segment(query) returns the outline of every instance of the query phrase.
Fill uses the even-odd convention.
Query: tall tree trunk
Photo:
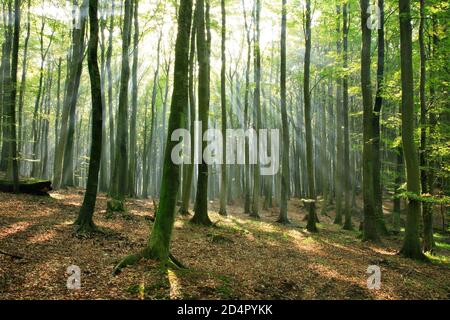
[[[195,63],[195,54],[196,50],[195,46],[198,11],[198,5],[195,5],[194,18],[192,25],[190,39],[189,68],[189,80],[188,85],[189,95],[190,127],[189,125],[191,144],[194,142],[195,138],[195,126],[196,114],[195,93],[194,95],[195,87],[194,81]],[[181,215],[189,215],[189,205],[191,194],[194,169],[194,159],[195,151],[193,146],[191,145],[190,158],[191,156],[191,163],[185,166],[185,173],[183,180],[184,185],[182,190],[182,203],[179,211]]]
[[[256,137],[257,145],[254,147],[257,155],[261,151],[258,144],[260,139],[259,131],[261,128],[261,78],[261,62],[260,39],[260,26],[261,4],[261,0],[256,0],[255,5],[255,27],[254,31],[255,35],[254,48],[254,76],[255,86],[253,100],[255,119],[254,125],[256,132]],[[251,216],[259,219],[260,195],[260,170],[259,159],[257,159],[256,163],[253,167],[253,194],[250,217]]]
[[[100,167],[99,186],[99,191],[106,192],[108,191],[108,168],[107,149],[106,116],[106,79],[105,42],[105,31],[107,22],[106,15],[101,12],[99,14],[101,18],[99,22],[100,34],[100,67],[101,92],[102,96],[102,118],[102,147]]]
[[[227,200],[227,175],[226,152],[226,140],[227,120],[226,107],[227,109],[226,90],[226,15],[225,0],[221,0],[222,27],[221,32],[221,57],[222,61],[221,70],[221,121],[222,121],[221,125],[223,141],[222,155],[221,176],[220,203],[219,214],[226,216],[227,214],[226,208]]]
[[[27,18],[26,35],[24,42],[23,56],[22,65],[22,73],[20,86],[19,90],[19,94],[18,117],[19,115],[18,124],[18,147],[17,147],[19,155],[23,154],[24,150],[22,149],[24,145],[24,133],[23,124],[24,120],[23,116],[24,98],[25,91],[26,85],[26,79],[28,56],[28,46],[30,35],[31,24],[30,15],[31,0],[28,0]]]
[[[287,0],[282,0],[282,14],[280,52],[280,99],[281,111],[282,133],[282,164],[281,191],[280,212],[278,222],[285,224],[289,223],[287,207],[290,174],[289,171],[289,129],[286,106],[286,44],[287,4]]]
[[[86,25],[86,10],[87,2],[83,1],[80,8],[79,17],[75,16],[75,9],[73,13],[72,45],[71,43],[68,65],[68,69],[61,121],[60,137],[55,152],[56,153],[54,167],[54,185],[57,189],[62,186],[67,186],[67,182],[73,185],[73,136],[75,123],[75,114],[81,75],[84,49],[84,36]],[[78,6],[78,0],[73,1],[74,6]],[[79,19],[79,26],[77,26],[77,19]]]
[[[136,182],[137,157],[136,155],[137,145],[136,128],[137,118],[138,96],[138,82],[137,77],[139,52],[138,48],[139,44],[139,27],[138,4],[138,0],[134,0],[134,34],[133,41],[134,45],[133,52],[132,79],[132,103],[130,123],[130,139],[129,144],[130,148],[129,157],[130,157],[129,164],[129,176],[128,174],[129,179],[128,186],[129,190],[129,194],[132,198],[137,196],[136,187],[137,187]]]
[[[344,184],[344,161],[343,157],[344,153],[343,124],[344,119],[342,95],[343,92],[342,87],[343,82],[342,76],[339,75],[336,82],[336,128],[336,163],[334,180],[335,184],[336,212],[334,223],[339,225],[342,224],[342,205],[343,201],[342,200]],[[341,6],[339,3],[336,7],[337,21],[337,26],[336,31],[339,36],[341,33]],[[336,49],[338,57],[342,57],[342,47],[341,38],[338,38],[336,45]]]
[[[127,194],[128,188],[128,150],[127,146],[128,136],[128,91],[130,74],[129,57],[129,48],[130,44],[131,28],[133,8],[133,4],[131,0],[124,0],[125,14],[124,14],[122,38],[122,59],[120,84],[119,101],[117,121],[116,142],[115,154],[114,173],[112,181],[111,195],[114,201],[118,201],[122,204],[117,207],[117,205],[109,206],[110,210],[115,208],[122,210],[123,208],[123,201]]]
[[[247,15],[245,7],[244,0],[242,0],[242,4],[245,24],[247,45],[247,55],[245,77],[245,86],[244,109],[244,127],[246,131],[249,127],[249,104],[250,82],[251,53],[251,42],[250,27],[247,21]],[[249,154],[249,145],[246,139],[245,144],[245,157],[244,180],[244,213],[250,214],[251,199],[250,198],[250,177]]]
[[[14,192],[19,192],[19,169],[17,155],[17,148],[16,107],[17,79],[18,59],[20,28],[20,19],[21,13],[20,4],[20,0],[14,0],[14,28],[12,46],[11,73],[11,86],[9,89],[9,117],[9,156],[12,167],[12,174],[13,188]]]
[[[407,217],[403,247],[400,252],[403,256],[414,259],[425,260],[427,259],[422,252],[419,235],[419,223],[421,206],[419,201],[415,197],[420,196],[420,174],[419,163],[417,158],[416,147],[414,139],[414,91],[413,76],[412,53],[412,32],[410,6],[410,0],[399,0],[400,28],[401,77],[402,87],[402,138],[404,157],[406,165],[407,179],[407,190],[411,195],[408,200]]]
[[[164,263],[168,261],[170,256],[169,249],[175,217],[175,212],[176,200],[180,182],[180,170],[179,166],[173,163],[171,159],[172,149],[176,146],[177,142],[171,140],[171,135],[185,120],[185,104],[188,99],[188,80],[189,58],[189,39],[192,16],[192,0],[181,0],[178,15],[178,32],[175,49],[175,57],[174,84],[170,116],[169,119],[169,131],[165,153],[161,191],[161,195],[158,212],[146,248],[140,253],[126,257],[118,264],[114,270],[115,273],[119,272],[122,268],[135,263],[142,258],[153,258],[159,260]],[[170,259],[175,263],[174,259]]]
[[[1,107],[2,125],[1,129],[2,139],[2,146],[0,164],[0,171],[6,171],[8,166],[8,159],[9,145],[8,141],[9,137],[7,118],[8,120],[8,91],[10,90],[11,82],[11,51],[13,32],[12,2],[10,1],[4,6],[5,12],[3,22],[6,27],[4,31],[4,42],[2,46],[2,63],[1,74],[2,78],[1,84],[2,86],[0,92],[2,96],[0,97]]]
[[[343,131],[344,139],[343,162],[343,173],[344,211],[345,220],[344,225],[344,229],[349,230],[353,229],[351,218],[351,191],[350,158],[350,148],[349,125],[349,95],[348,91],[349,83],[348,85],[349,78],[347,73],[348,65],[348,42],[349,24],[348,20],[349,14],[347,1],[343,5],[343,66],[344,70],[343,83],[343,107],[342,111],[343,117]]]
[[[312,123],[311,106],[310,77],[311,38],[311,0],[306,0],[305,25],[305,48],[304,71],[304,118],[305,124],[306,146],[307,167],[308,183],[308,196],[307,205],[308,209],[307,230],[311,232],[317,232],[318,230],[316,224],[317,219],[316,214],[316,201],[314,177],[313,143],[311,121]]]
[[[44,52],[44,34],[45,22],[43,17],[42,20],[40,34],[40,49],[41,61],[39,71],[38,91],[36,96],[33,117],[32,128],[33,138],[32,145],[33,159],[31,177],[38,177],[39,173],[40,163],[42,159],[39,160],[38,150],[39,144],[39,134],[38,123],[41,117],[39,114],[40,110],[41,100],[43,87],[44,73],[44,66],[46,57],[48,50]]]
[[[95,229],[93,219],[93,215],[97,196],[98,182],[102,149],[103,121],[103,98],[101,84],[100,72],[97,60],[98,38],[98,34],[99,28],[98,23],[97,12],[98,0],[89,0],[89,12],[90,36],[88,48],[88,64],[91,86],[92,113],[91,128],[92,134],[88,178],[84,200],[76,223],[79,227],[78,231],[89,232]]]
[[[367,23],[370,16],[368,12],[369,0],[360,0],[361,12],[362,45],[361,54],[361,86],[363,101],[363,193],[364,211],[363,234],[363,241],[379,241],[379,237],[376,225],[376,216],[374,196],[374,188],[373,175],[374,171],[373,152],[373,147],[372,143],[373,135],[372,121],[373,117],[372,89],[370,72],[371,60],[371,31]]]
[[[59,133],[60,135],[59,126],[60,122],[61,104],[60,93],[61,95],[61,74],[62,58],[60,57],[58,61],[58,68],[57,89],[57,107],[55,120],[54,125],[54,133],[55,137],[54,144],[55,147],[54,158],[53,162],[55,163],[56,159],[56,149],[58,145],[59,141]],[[53,178],[55,174],[53,171]]]
[[[209,63],[208,42],[206,33],[206,29],[208,22],[208,14],[205,13],[205,0],[197,0],[198,11],[197,22],[197,52],[199,68],[198,73],[198,95],[199,117],[202,127],[202,137],[208,129],[209,97]],[[201,163],[198,167],[198,176],[196,200],[194,211],[196,211],[191,221],[198,224],[208,225],[212,224],[209,218],[208,213],[208,166],[202,155]],[[202,151],[206,149],[207,144],[205,141],[202,141]],[[206,3],[206,10],[208,6]]]
[[[384,21],[384,0],[378,0],[378,6],[380,11],[378,31],[378,42],[377,51],[378,55],[377,70],[377,88],[374,107],[372,124],[373,128],[373,165],[374,198],[376,219],[378,232],[383,235],[387,235],[388,231],[384,221],[383,206],[382,199],[383,201],[383,189],[381,183],[381,165],[380,142],[381,141],[380,134],[380,120],[383,101],[384,64],[385,50]]]
[[[114,169],[115,142],[115,134],[113,104],[113,82],[111,66],[113,43],[114,19],[115,5],[115,1],[111,1],[111,16],[109,24],[109,29],[108,46],[106,54],[106,70],[108,81],[108,110],[109,132],[109,178],[110,185],[112,185],[112,181]]]
[[[426,57],[424,36],[425,22],[425,0],[420,0],[420,18],[419,35],[420,57],[420,104],[421,116],[420,120],[421,128],[420,163],[421,169],[421,180],[422,194],[428,194],[432,190],[429,190],[427,173],[428,169],[427,152],[427,115],[426,96],[425,92],[426,88]],[[424,201],[422,204],[423,228],[423,248],[424,252],[431,252],[434,246],[433,233],[433,217],[432,206]]]

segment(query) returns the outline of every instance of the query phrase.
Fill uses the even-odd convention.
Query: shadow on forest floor
[[[261,219],[253,219],[242,213],[241,206],[228,206],[228,218],[217,215],[218,203],[210,203],[210,216],[217,226],[208,228],[191,224],[188,217],[178,217],[175,226],[171,252],[187,266],[189,270],[164,270],[154,261],[143,261],[116,277],[111,274],[114,264],[123,256],[140,250],[145,244],[151,224],[147,218],[154,213],[152,201],[132,200],[127,202],[127,214],[106,218],[106,195],[100,195],[94,219],[98,225],[108,231],[104,236],[76,237],[72,223],[78,214],[83,194],[79,189],[52,193],[50,198],[22,195],[0,194],[0,251],[21,255],[23,260],[0,254],[0,299],[270,299],[450,299],[450,236],[436,234],[437,254],[429,265],[400,258],[396,253],[401,245],[401,235],[384,238],[382,245],[373,245],[360,242],[358,231],[346,231],[331,222],[334,214],[330,209],[330,217],[320,216],[319,234],[311,234],[305,230],[304,213],[299,200],[293,199],[289,204],[289,214],[292,224],[286,226],[276,223],[278,212],[276,208],[261,213]],[[370,265],[378,265],[382,272],[381,290],[368,290],[366,269]],[[66,269],[73,264],[81,268],[81,290],[68,290]]]

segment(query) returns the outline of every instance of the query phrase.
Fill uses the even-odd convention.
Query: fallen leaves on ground
[[[188,270],[164,270],[156,261],[143,261],[132,267],[127,268],[118,276],[112,276],[112,269],[119,259],[144,247],[151,227],[148,217],[153,215],[153,202],[144,200],[130,200],[126,203],[127,215],[117,214],[110,219],[106,217],[106,195],[99,195],[94,220],[106,233],[92,236],[77,236],[73,224],[82,203],[83,192],[73,189],[53,193],[48,198],[26,195],[15,195],[0,193],[0,250],[23,258],[0,254],[0,299],[450,299],[450,267],[447,262],[450,255],[449,238],[442,237],[438,240],[447,246],[438,253],[444,257],[443,262],[426,264],[405,259],[395,254],[401,245],[401,236],[391,236],[383,240],[383,245],[362,243],[356,231],[344,231],[327,217],[321,217],[320,232],[312,235],[305,230],[304,213],[299,200],[292,200],[289,205],[289,216],[292,224],[285,226],[276,223],[278,212],[276,208],[262,212],[260,221],[243,214],[241,206],[228,206],[228,217],[217,215],[218,203],[210,203],[210,215],[216,227],[200,227],[189,223],[189,217],[177,217],[174,230],[171,251],[175,257],[188,266]],[[381,290],[368,290],[366,269],[370,265],[378,265],[382,271]],[[81,290],[67,289],[67,268],[73,264],[81,268]]]

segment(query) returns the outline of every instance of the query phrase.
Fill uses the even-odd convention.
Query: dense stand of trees
[[[228,205],[234,205],[257,220],[265,210],[277,208],[280,223],[289,224],[289,199],[301,198],[306,211],[306,229],[319,233],[321,216],[329,216],[346,230],[353,230],[355,218],[361,221],[362,240],[378,242],[391,232],[399,233],[404,226],[404,244],[400,254],[413,259],[426,259],[423,252],[433,252],[433,214],[437,206],[448,203],[450,167],[448,88],[448,4],[436,0],[413,2],[403,0],[393,3],[382,1],[281,1],[270,4],[262,0],[180,0],[176,5],[162,1],[130,0],[72,0],[69,7],[64,1],[28,0],[2,0],[0,88],[0,180],[13,182],[15,192],[20,192],[20,185],[28,178],[51,179],[55,188],[81,187],[87,190],[77,223],[82,232],[96,232],[94,210],[98,190],[109,194],[108,214],[126,210],[125,201],[128,197],[153,198],[159,205],[146,249],[125,259],[117,266],[116,271],[142,258],[155,258],[181,265],[168,251],[176,212],[188,216],[193,208],[192,222],[207,226],[213,225],[208,213],[211,201],[218,200],[220,215],[229,215]],[[201,156],[209,143],[202,138],[200,151],[194,148],[194,141],[204,136],[209,127],[216,129],[223,135],[222,163],[208,164]],[[254,141],[247,135],[241,151],[246,164],[227,164],[227,129],[255,130]],[[172,133],[181,128],[188,129],[192,147],[182,151],[182,158],[192,161],[179,165],[172,162],[172,151],[179,143],[172,140]],[[279,159],[280,169],[272,175],[262,175],[261,153]],[[271,141],[261,129],[280,129],[279,141]],[[270,143],[280,143],[279,153],[275,155]],[[202,121],[196,137],[196,120]],[[257,155],[250,153],[255,140]],[[46,12],[49,4],[54,10],[53,15]],[[200,155],[199,164],[193,162]]]

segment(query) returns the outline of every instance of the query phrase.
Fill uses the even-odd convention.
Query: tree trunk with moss
[[[175,49],[175,57],[174,84],[169,122],[169,129],[164,158],[163,172],[160,201],[158,211],[146,248],[140,253],[126,257],[115,267],[114,273],[118,273],[123,268],[138,261],[143,258],[158,260],[165,264],[170,260],[176,264],[178,264],[170,255],[169,250],[175,217],[176,200],[180,182],[180,167],[172,162],[171,156],[172,150],[176,145],[177,141],[171,141],[171,133],[182,127],[186,117],[185,110],[185,104],[188,98],[188,80],[189,58],[189,38],[192,16],[192,0],[181,0],[178,15],[178,31]]]

